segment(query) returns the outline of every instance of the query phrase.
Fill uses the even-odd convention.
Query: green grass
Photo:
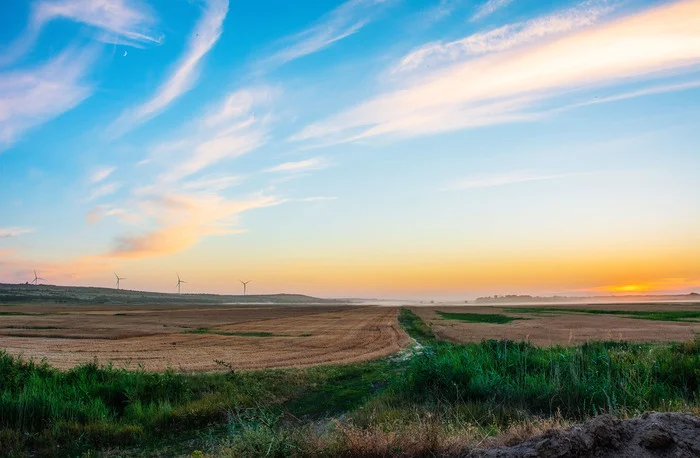
[[[535,413],[560,411],[575,418],[603,411],[614,412],[626,410],[641,411],[660,407],[666,402],[697,403],[700,399],[700,338],[694,341],[677,344],[638,344],[614,342],[596,342],[574,347],[537,347],[528,343],[490,340],[479,343],[461,344],[438,342],[412,360],[390,387],[396,397],[418,401],[458,401],[491,402],[497,405],[509,405]],[[416,327],[405,329],[411,334]],[[414,315],[413,321],[421,319]]]
[[[561,313],[579,313],[622,316],[637,319],[663,321],[688,322],[700,322],[700,311],[637,311],[615,310],[590,309],[580,308],[547,308],[525,307],[512,307],[503,309],[510,313],[527,313],[538,314]]]
[[[436,342],[437,338],[433,332],[425,323],[425,322],[407,308],[401,308],[399,313],[398,322],[407,333],[418,342],[422,344],[430,344]]]
[[[462,321],[474,323],[506,324],[516,320],[521,320],[524,318],[512,317],[506,315],[498,314],[461,313],[456,313],[436,311],[436,313],[445,319]]]

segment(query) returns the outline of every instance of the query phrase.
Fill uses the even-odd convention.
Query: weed
[[[468,313],[454,313],[437,311],[436,313],[445,319],[462,321],[474,323],[506,324],[516,320],[521,320],[524,318],[511,317],[500,314],[490,314]]]
[[[577,308],[547,308],[525,307],[510,307],[503,310],[512,313],[548,314],[559,313],[582,313],[591,314],[614,315],[637,319],[663,321],[690,322],[700,322],[700,311],[638,311],[616,310],[593,309]]]

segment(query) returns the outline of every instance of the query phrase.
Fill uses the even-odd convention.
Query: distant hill
[[[520,295],[497,295],[485,297],[481,297],[469,302],[477,304],[505,304],[518,303],[522,304],[531,303],[554,303],[577,302],[608,302],[612,301],[617,302],[648,301],[683,301],[700,299],[700,294],[692,292],[688,294],[669,295],[639,294],[633,295],[629,294],[611,295],[585,296],[542,296]]]
[[[295,294],[245,295],[191,294],[160,293],[108,288],[44,285],[18,284],[6,284],[0,283],[0,304],[18,302],[22,303],[39,302],[84,304],[184,304],[260,303],[283,304],[337,304],[343,302],[337,300],[316,298],[310,296]]]

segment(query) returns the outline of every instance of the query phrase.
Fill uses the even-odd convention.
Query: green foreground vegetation
[[[576,421],[604,412],[627,416],[650,410],[697,410],[700,397],[700,340],[672,344],[590,343],[575,347],[536,347],[528,343],[492,340],[474,344],[460,344],[438,341],[428,326],[408,309],[401,310],[400,324],[421,345],[409,353],[378,361],[342,366],[321,366],[307,369],[240,372],[221,361],[223,372],[206,374],[152,373],[88,364],[63,372],[47,365],[0,354],[0,456],[95,456],[94,450],[109,450],[110,456],[190,455],[235,456],[336,456],[422,454],[437,456],[482,442],[485,438],[520,427],[536,431],[538,425]]]
[[[464,313],[454,313],[437,311],[436,313],[444,319],[462,321],[474,323],[504,324],[510,323],[515,320],[521,320],[527,318],[513,317],[501,314]]]
[[[609,315],[615,315],[637,319],[663,321],[690,322],[700,322],[700,310],[696,311],[637,311],[615,310],[596,309],[574,308],[573,307],[563,308],[515,307],[504,308],[505,312],[514,313],[544,314],[567,313],[579,313]]]

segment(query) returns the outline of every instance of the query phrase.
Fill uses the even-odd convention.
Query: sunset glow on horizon
[[[114,287],[114,271],[125,277],[123,288],[175,292],[176,271],[187,281],[182,292],[241,293],[240,279],[250,280],[249,293],[299,293],[319,296],[458,300],[496,294],[575,295],[686,294],[700,289],[700,1],[620,0],[541,2],[350,0],[346,2],[261,2],[118,0],[109,3],[77,0],[34,0],[1,7],[0,45],[0,283],[25,283],[38,271],[48,284]]]

